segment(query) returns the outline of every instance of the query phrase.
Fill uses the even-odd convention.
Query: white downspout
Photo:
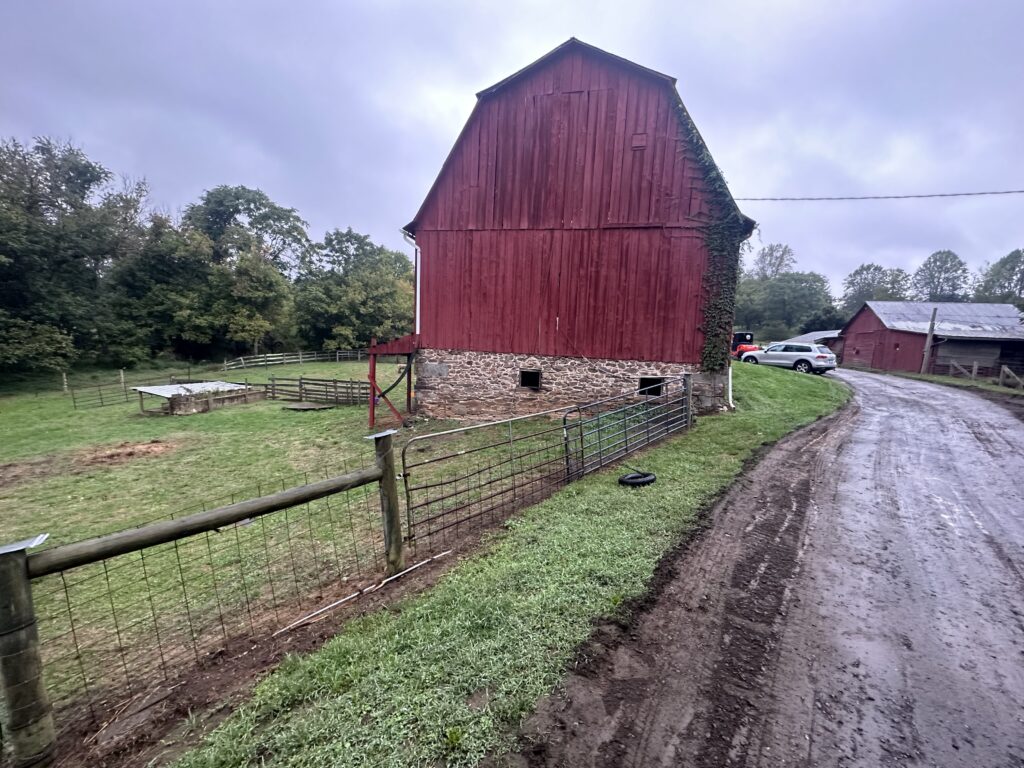
[[[414,303],[415,307],[414,318],[414,333],[418,335],[420,331],[421,298],[420,293],[420,275],[419,262],[420,250],[414,238],[406,231],[402,229],[402,234],[405,241],[414,248]]]

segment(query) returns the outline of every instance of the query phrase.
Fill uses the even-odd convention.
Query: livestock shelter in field
[[[186,382],[166,385],[152,385],[132,387],[132,391],[138,392],[140,412],[151,415],[188,415],[207,412],[229,405],[248,403],[265,399],[266,393],[265,388],[250,388],[248,385],[221,381]],[[156,408],[146,408],[145,397],[160,398],[163,402]]]
[[[937,309],[934,336],[928,367],[930,372],[947,374],[959,367],[974,370],[985,376],[996,376],[1004,365],[1018,373],[1024,372],[1024,316],[1011,304],[950,302],[867,301],[842,330],[843,352],[842,365],[896,371],[917,372],[921,369],[932,310]]]
[[[533,411],[615,395],[655,379],[695,372],[695,390],[704,408],[722,403],[732,324],[739,244],[750,235],[755,223],[739,211],[675,87],[675,79],[572,39],[530,65],[477,95],[476,105],[414,219],[404,229],[417,245],[416,333],[377,348],[379,354],[415,354],[416,407],[431,415],[452,416]]]

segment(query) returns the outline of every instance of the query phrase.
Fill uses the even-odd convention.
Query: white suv
[[[821,374],[836,368],[836,357],[828,347],[821,345],[816,345],[784,342],[770,345],[763,350],[745,353],[742,358],[743,363],[762,364],[790,368],[802,373],[810,373]]]

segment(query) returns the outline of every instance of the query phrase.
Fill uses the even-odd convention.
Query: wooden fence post
[[[68,380],[66,371],[62,371],[62,381],[63,389],[64,393],[68,393],[69,389]]]
[[[37,626],[27,566],[26,541],[0,550],[0,682],[3,688],[8,719],[6,734],[13,748],[15,765],[21,768],[47,766],[53,761],[56,738],[50,703],[43,679]]]
[[[977,360],[973,361],[973,362],[970,376],[972,380],[976,380],[978,372],[979,364]]]
[[[128,400],[128,391],[126,385],[125,377],[124,368],[120,368],[120,381],[125,398],[126,403]]]
[[[383,472],[379,483],[380,499],[383,523],[386,561],[386,575],[392,576],[404,569],[403,536],[395,469],[392,435],[396,434],[396,430],[389,430],[371,436],[374,441],[376,466]]]

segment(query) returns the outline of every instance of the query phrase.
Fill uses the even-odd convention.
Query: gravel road
[[[524,728],[521,753],[494,759],[493,764],[516,766],[761,766],[916,766],[1024,768],[1024,424],[1000,406],[963,391],[917,381],[845,371],[838,374],[856,390],[853,406],[780,442],[714,508],[709,532],[664,562],[649,603],[639,609],[628,626],[601,626],[561,692],[545,700]]]

